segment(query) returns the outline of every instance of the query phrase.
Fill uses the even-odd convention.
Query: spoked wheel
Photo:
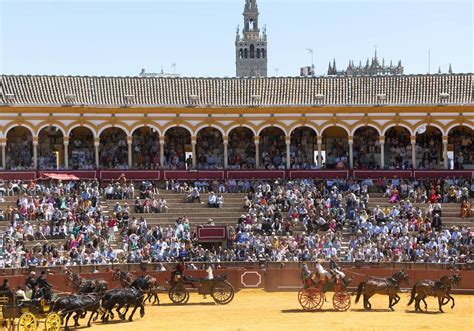
[[[61,318],[59,314],[55,313],[52,313],[48,314],[45,320],[45,330],[48,331],[59,331],[61,328]]]
[[[37,324],[35,316],[31,313],[27,312],[27,313],[22,314],[18,322],[18,329],[21,331],[36,331],[37,329]]]
[[[175,304],[185,304],[188,302],[189,298],[189,292],[182,286],[173,286],[169,291],[169,297],[171,301]]]
[[[311,287],[313,288],[304,288],[299,291],[298,296],[298,300],[302,308],[306,311],[314,311],[320,309],[324,303],[323,296],[322,292],[317,288]]]
[[[234,296],[234,290],[231,284],[226,281],[217,281],[213,286],[211,290],[211,295],[215,302],[218,304],[224,305],[229,303],[233,300]]]
[[[341,291],[339,292],[335,292],[333,296],[333,306],[336,311],[346,311],[350,308],[351,304],[351,297],[349,293],[345,291]]]

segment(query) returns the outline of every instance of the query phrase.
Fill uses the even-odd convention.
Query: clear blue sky
[[[137,75],[142,67],[154,73],[163,68],[170,73],[172,63],[176,63],[178,72],[185,76],[235,76],[234,40],[236,26],[242,23],[244,0],[69,0],[0,0],[0,73],[12,74],[108,75]],[[279,68],[279,76],[298,76],[299,67],[310,64],[310,57],[305,48],[314,48],[317,74],[325,74],[329,61],[335,57],[339,68],[347,66],[348,60],[353,59],[357,62],[372,56],[377,44],[379,56],[396,61],[401,58],[407,73],[426,73],[428,69],[428,49],[431,48],[431,72],[437,71],[439,65],[445,73],[451,61],[455,72],[474,72],[474,43],[473,0],[372,0],[360,1],[344,0],[258,0],[261,27],[266,24],[269,41],[269,75],[275,75],[275,68]]]

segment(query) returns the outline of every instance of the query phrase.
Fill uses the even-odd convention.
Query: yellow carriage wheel
[[[59,314],[55,313],[52,313],[48,314],[45,320],[45,330],[48,331],[59,331],[61,328],[61,318]]]
[[[18,329],[21,331],[36,331],[37,329],[37,324],[35,316],[31,313],[27,312],[22,314],[18,322]]]

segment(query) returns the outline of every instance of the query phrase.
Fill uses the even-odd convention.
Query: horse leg
[[[120,303],[116,309],[117,312],[120,319],[123,320],[125,319],[125,314],[126,314],[128,309],[125,310],[125,313],[121,313],[120,311],[124,306],[125,304],[124,303]]]
[[[364,295],[364,301],[366,306],[365,308],[369,310],[372,308],[371,305],[371,304],[369,300],[370,296],[366,295]]]
[[[139,305],[140,304],[136,303],[133,310],[132,311],[131,315],[130,315],[128,320],[131,322],[132,320],[133,322],[133,318],[134,314],[139,306]]]
[[[401,299],[399,295],[397,294],[395,294],[395,300],[396,300],[393,305],[393,306],[397,304],[398,304],[398,303],[400,300]]]
[[[66,315],[65,326],[65,330],[69,329],[68,328],[68,322],[70,317],[72,316],[73,312],[71,312]]]
[[[88,327],[91,327],[91,321],[94,315],[99,313],[97,311],[93,311],[92,313],[91,311],[91,314],[87,324]]]
[[[143,302],[140,306],[140,317],[143,318],[145,314],[145,306]]]
[[[415,299],[415,312],[419,312],[421,310],[419,306],[421,300],[419,296],[416,296]]]
[[[441,297],[438,297],[439,308],[440,312],[441,312],[445,313],[444,312],[442,308],[443,302],[443,297],[439,296]]]
[[[79,325],[80,326],[78,321],[81,316],[83,312],[81,311],[80,311],[76,312],[76,313],[73,319],[74,319],[74,326],[76,329]]]
[[[391,311],[395,311],[394,310],[392,306],[392,296],[393,295],[389,294],[389,308]]]
[[[452,304],[451,308],[452,310],[455,306],[455,302],[454,297],[453,297],[449,294],[447,294],[448,298],[452,300],[453,303]],[[448,300],[447,304],[449,302]]]

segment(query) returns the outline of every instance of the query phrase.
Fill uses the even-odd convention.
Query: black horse
[[[141,276],[137,278],[131,283],[130,287],[136,288],[142,290],[146,295],[145,302],[151,302],[152,297],[153,299],[153,304],[157,303],[158,305],[160,302],[158,297],[157,288],[157,279],[151,276],[147,275],[145,276]]]
[[[92,320],[96,321],[98,317],[101,306],[101,300],[98,294],[88,294],[86,295],[71,295],[64,297],[60,298],[53,303],[52,310],[56,312],[60,312],[61,320],[65,322],[65,329],[68,329],[68,324],[69,320],[73,314],[75,314],[73,318],[74,320],[74,327],[79,327],[79,318],[85,318],[87,312],[91,312],[90,318],[89,318],[87,326],[90,327]]]
[[[144,304],[144,293],[142,290],[132,287],[133,288],[117,289],[113,289],[106,292],[103,297],[101,305],[104,310],[104,312],[101,318],[104,323],[107,323],[109,319],[109,315],[111,315],[113,319],[113,314],[112,310],[115,308],[121,320],[125,320],[129,308],[133,306],[133,310],[128,319],[131,322],[136,311],[140,306],[140,316],[143,317],[145,313]],[[125,306],[125,312],[121,313],[121,310]]]

